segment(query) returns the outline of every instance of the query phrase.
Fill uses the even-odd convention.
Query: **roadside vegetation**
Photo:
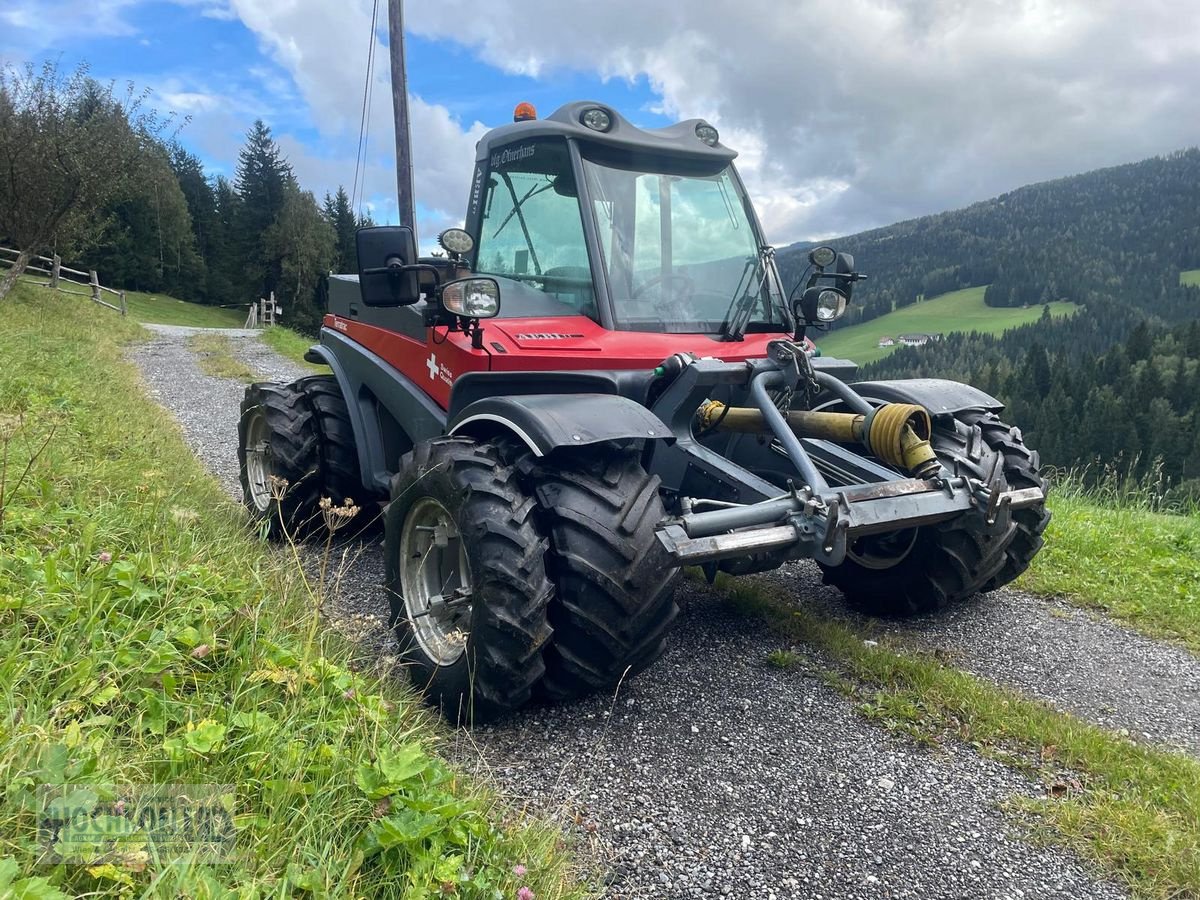
[[[276,896],[359,896],[499,898],[579,896],[557,832],[510,810],[450,768],[436,753],[445,733],[402,686],[355,671],[349,647],[315,618],[324,588],[305,579],[262,542],[185,447],[169,417],[143,395],[134,370],[121,360],[121,344],[138,339],[139,326],[113,315],[80,315],[76,301],[18,284],[6,303],[0,374],[0,710],[0,895],[51,898],[69,895]],[[35,832],[42,788],[59,784],[76,805],[112,824],[122,816],[122,786],[148,783],[233,785],[223,800],[237,827],[236,854],[225,864],[210,867],[193,858],[167,865],[134,835],[119,843],[73,844],[86,856],[83,864],[54,863]],[[86,817],[85,811],[57,832],[63,842]]]
[[[1123,880],[1137,896],[1149,898],[1191,897],[1200,893],[1200,763],[1186,756],[1142,745],[946,665],[933,655],[904,646],[883,635],[824,619],[799,606],[780,589],[760,579],[720,577],[716,586],[740,612],[758,617],[789,640],[818,650],[829,661],[824,677],[851,700],[862,716],[933,747],[956,740],[1039,779],[1046,791],[1043,798],[1016,797],[1011,802],[1012,811],[1041,823],[1037,836],[1067,846]]]
[[[196,352],[199,367],[205,374],[216,377],[240,381],[247,384],[267,380],[265,376],[260,375],[235,356],[230,339],[225,335],[218,333],[200,333],[192,336],[189,342],[191,349]]]
[[[851,359],[863,366],[888,356],[898,347],[878,347],[878,339],[883,336],[896,337],[901,334],[914,333],[948,334],[954,332],[975,332],[985,334],[1000,334],[1007,329],[1039,321],[1043,314],[1044,305],[1022,308],[986,306],[984,302],[985,285],[954,291],[925,299],[862,323],[837,329],[827,334],[812,335],[824,355]],[[1053,302],[1048,305],[1052,317],[1071,315],[1079,308],[1073,303]]]
[[[1076,605],[1099,609],[1149,635],[1178,641],[1200,654],[1200,515],[1190,499],[1172,513],[1165,512],[1154,486],[1143,479],[1127,486],[1112,480],[1095,487],[1085,487],[1078,477],[1068,476],[1056,482],[1049,502],[1054,515],[1046,534],[1046,544],[1018,586],[1037,594],[1060,597]]]
[[[316,372],[327,373],[328,367],[317,365],[307,362],[304,358],[305,352],[316,343],[316,339],[298,333],[288,328],[280,326],[272,326],[262,331],[262,338],[263,342],[280,354]]]

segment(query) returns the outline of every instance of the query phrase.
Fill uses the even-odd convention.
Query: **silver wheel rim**
[[[853,542],[847,549],[847,558],[865,568],[875,570],[885,570],[896,566],[908,556],[916,542],[918,529],[914,528],[884,534],[870,535]]]
[[[437,666],[447,666],[456,662],[465,652],[472,609],[470,572],[464,545],[453,518],[441,503],[429,496],[416,501],[404,521],[400,544],[401,587],[406,613],[415,639],[426,656]]]
[[[271,453],[268,439],[266,418],[260,409],[255,409],[250,415],[246,430],[245,464],[250,497],[257,511],[265,513],[269,510],[272,497],[270,484],[271,466],[270,459]]]

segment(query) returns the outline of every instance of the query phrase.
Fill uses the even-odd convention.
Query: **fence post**
[[[50,281],[50,287],[56,291],[59,285],[61,262],[60,256],[56,253],[52,259],[52,263]]]
[[[273,327],[275,324],[275,292],[271,290],[269,297],[269,325]]]
[[[127,311],[126,294],[124,290],[119,291],[120,308],[120,312],[123,317],[127,315]]]
[[[100,293],[97,270],[89,270],[92,300],[98,303],[100,302]]]

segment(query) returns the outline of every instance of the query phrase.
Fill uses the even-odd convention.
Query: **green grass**
[[[247,384],[268,379],[250,368],[234,356],[230,340],[226,335],[218,333],[199,333],[193,335],[189,342],[190,347],[196,352],[198,365],[203,372],[211,376],[241,381]]]
[[[1200,514],[1172,515],[1136,508],[1129,500],[1108,504],[1067,481],[1051,493],[1050,504],[1054,516],[1046,532],[1046,545],[1018,584],[1033,593],[1058,596],[1078,605],[1097,608],[1152,636],[1172,638],[1200,654]]]
[[[1187,286],[1200,286],[1200,269],[1181,271],[1180,276],[1180,284]]]
[[[128,315],[140,322],[173,325],[222,328],[241,328],[246,321],[247,309],[227,309],[183,301],[163,294],[147,294],[139,292],[126,292]]]
[[[138,322],[198,327],[239,328],[244,325],[248,312],[247,308],[229,309],[188,302],[163,294],[152,294],[134,291],[126,291],[127,315]],[[88,297],[71,294],[61,295],[75,303],[94,307],[96,313],[111,312],[94,306]],[[36,281],[45,282],[45,276],[23,275],[21,281],[31,285]],[[64,285],[70,290],[89,290],[87,285],[67,284],[64,279]],[[117,305],[117,297],[105,293],[101,299]]]
[[[909,648],[883,635],[866,633],[797,608],[792,598],[768,583],[749,578],[735,580],[722,576],[717,587],[744,613],[758,616],[787,638],[821,650],[831,662],[826,678],[852,699],[861,715],[931,745],[957,740],[1042,780],[1046,788],[1044,799],[1014,798],[1009,805],[1023,817],[1032,812],[1042,824],[1038,836],[1067,845],[1125,881],[1137,896],[1152,898],[1194,897],[1200,894],[1200,763],[1186,756],[1141,745],[944,664],[932,655]]]
[[[271,326],[262,332],[262,341],[282,355],[294,361],[304,365],[315,372],[329,372],[328,367],[307,362],[304,358],[304,353],[318,341],[281,326]]]
[[[975,332],[997,334],[1014,327],[1037,321],[1042,314],[1042,306],[1032,306],[1027,309],[988,307],[983,302],[985,287],[979,286],[952,292],[924,300],[867,322],[834,331],[827,335],[817,334],[813,336],[824,355],[850,359],[862,365],[882,359],[894,351],[895,347],[878,348],[879,337],[887,335],[894,338],[903,333],[928,333]],[[1049,303],[1052,316],[1072,315],[1078,307],[1068,302]]]
[[[511,898],[525,884],[542,900],[580,896],[576,877],[560,846],[562,834],[506,806],[442,761],[438,748],[451,739],[398,680],[381,681],[356,670],[351,648],[317,618],[326,593],[319,575],[306,579],[288,556],[267,546],[186,448],[168,415],[143,395],[137,374],[122,358],[123,345],[143,335],[136,323],[113,316],[78,315],[78,301],[20,284],[4,304],[0,382],[0,770],[0,894],[49,898],[69,895],[226,897],[255,896]],[[139,840],[72,842],[84,863],[43,860],[35,831],[43,785],[63,785],[81,811],[60,835],[65,840],[95,809],[109,826],[128,822],[113,804],[130,784],[232,784],[225,801],[238,829],[237,856],[220,866],[160,861]],[[30,878],[46,878],[55,888],[35,894]]]

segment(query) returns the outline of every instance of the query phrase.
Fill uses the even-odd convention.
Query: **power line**
[[[356,152],[355,173],[350,200],[352,209],[357,205],[359,218],[362,216],[360,189],[360,170],[362,175],[361,188],[365,192],[367,153],[367,141],[369,134],[369,110],[373,84],[373,79],[379,0],[374,0],[369,37],[366,71],[365,75],[358,147]]]

